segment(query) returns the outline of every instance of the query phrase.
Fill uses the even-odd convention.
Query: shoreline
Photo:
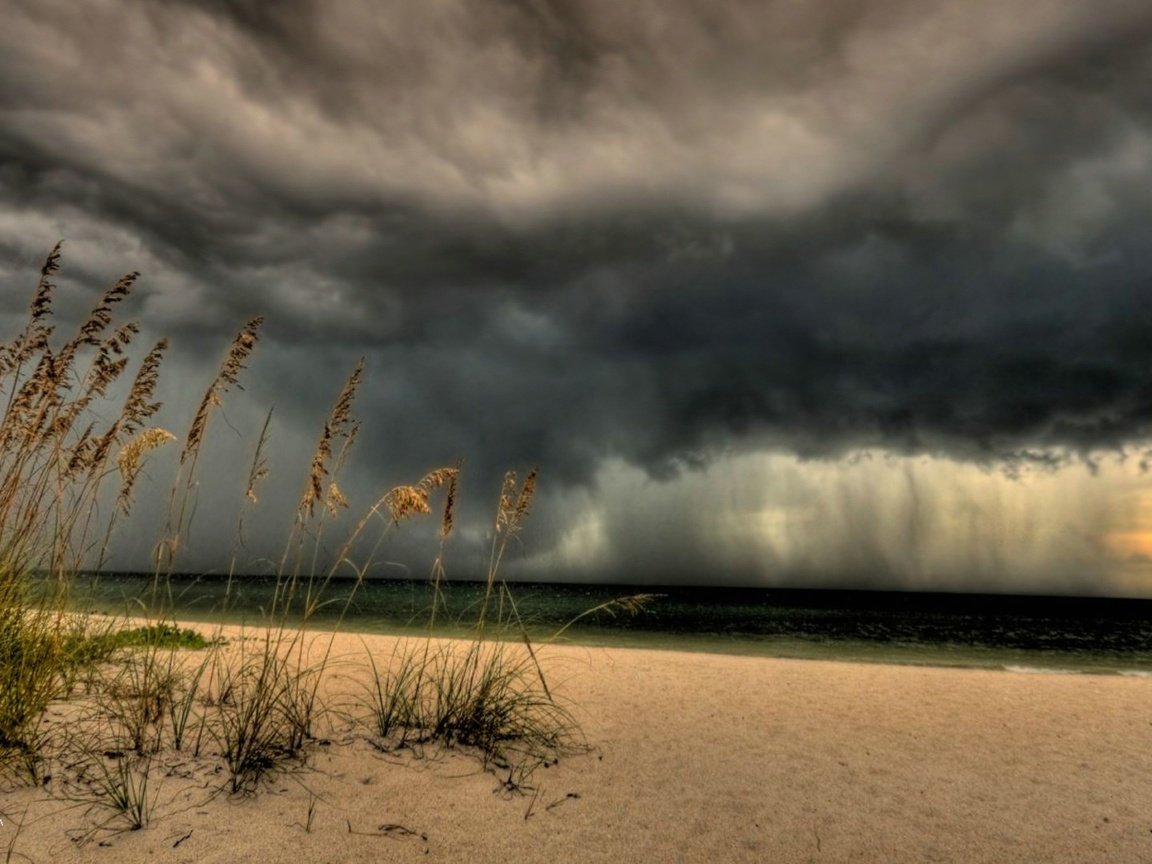
[[[1152,603],[1106,600],[1070,603],[1069,598],[968,595],[910,595],[898,592],[784,591],[769,589],[727,589],[715,595],[695,589],[669,588],[636,616],[604,612],[583,619],[585,612],[637,588],[623,585],[517,585],[513,586],[531,638],[539,645],[576,618],[578,625],[562,634],[566,644],[759,656],[971,668],[1061,668],[1071,673],[1152,674]],[[426,636],[430,598],[426,583],[418,580],[388,580],[366,583],[340,627],[344,631],[390,635]],[[174,582],[175,617],[215,624],[220,621],[261,623],[261,598],[271,582],[266,579],[244,589],[232,599],[233,610],[221,617],[221,580],[197,577]],[[469,638],[480,584],[453,581],[450,599],[438,618],[434,637]],[[141,588],[139,576],[101,576],[103,588],[79,593],[75,607],[115,613],[132,612],[130,597]],[[333,627],[336,617],[323,611],[311,626],[322,629]]]
[[[952,669],[975,669],[1029,674],[1048,673],[1134,677],[1152,677],[1152,651],[1144,656],[1105,651],[1076,653],[1052,649],[1018,649],[963,645],[917,645],[764,637],[743,634],[673,633],[650,630],[571,628],[561,641],[553,642],[529,631],[533,645],[621,650],[652,650],[666,652],[805,661],[818,661]],[[439,626],[431,630],[425,625],[406,627],[392,625],[354,626],[368,622],[353,615],[342,622],[336,633],[357,636],[377,636],[396,639],[470,640],[475,632],[471,625]],[[211,613],[200,616],[181,611],[175,618],[177,626],[265,628],[267,622]],[[311,633],[331,633],[333,621],[321,619],[304,629]],[[146,615],[130,615],[120,619],[132,622],[147,620]],[[522,638],[517,632],[502,641],[519,642]],[[118,617],[104,612],[87,613],[105,618]]]

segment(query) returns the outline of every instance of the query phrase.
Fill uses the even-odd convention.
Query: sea
[[[323,587],[310,627],[369,633],[468,637],[482,611],[490,623],[486,630],[519,639],[526,633],[534,642],[690,651],[835,661],[988,668],[1024,673],[1091,673],[1152,677],[1152,600],[1136,599],[850,590],[513,583],[494,593],[485,608],[486,585],[474,582],[443,582],[436,590],[427,581],[381,580],[361,582],[334,580]],[[266,621],[277,586],[271,577],[178,576],[169,577],[161,587],[160,605],[181,621],[261,624]],[[151,575],[106,573],[81,576],[73,586],[72,601],[78,609],[105,614],[137,616],[155,604]]]

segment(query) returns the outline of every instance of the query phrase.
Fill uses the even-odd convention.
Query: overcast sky
[[[248,457],[265,408],[275,403],[271,513],[298,493],[316,432],[344,378],[361,355],[369,368],[356,410],[365,423],[348,486],[361,508],[390,486],[463,459],[465,492],[457,575],[467,575],[505,468],[540,467],[540,496],[508,575],[539,578],[1152,594],[1152,485],[1139,466],[1152,425],[1152,6],[1141,0],[535,0],[398,2],[214,0],[0,0],[0,324],[17,327],[45,252],[64,239],[63,310],[83,308],[91,294],[129,269],[144,273],[131,312],[173,344],[166,382],[167,423],[179,432],[238,325],[261,312],[268,322],[241,399],[229,401],[207,477],[225,486]],[[202,516],[195,566],[216,567],[233,518],[224,504]]]

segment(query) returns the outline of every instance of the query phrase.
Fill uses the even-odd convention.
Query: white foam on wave
[[[1078,670],[1054,667],[1041,667],[1011,664],[1003,667],[1006,671],[1028,674],[1079,674]]]
[[[1008,664],[1000,667],[1006,671],[1025,674],[1115,674],[1128,677],[1147,678],[1152,678],[1152,670],[1136,669],[1090,668],[1077,669],[1054,667],[1042,667],[1017,664]]]

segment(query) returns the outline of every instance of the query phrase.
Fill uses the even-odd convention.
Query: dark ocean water
[[[819,659],[1007,668],[1023,671],[1063,670],[1152,676],[1152,600],[815,590],[540,584],[518,583],[508,586],[520,620],[534,639],[546,640],[575,619],[557,641],[580,644],[659,648]],[[349,581],[330,584],[313,625],[376,633],[427,633],[434,594],[426,582],[380,580],[354,586]],[[271,602],[275,582],[264,578],[175,577],[165,592],[177,617],[193,620],[259,623]],[[79,580],[74,596],[77,606],[99,612],[134,613],[151,585],[150,576],[104,575]],[[445,583],[433,630],[441,636],[466,635],[477,618],[484,591],[479,583]],[[641,593],[656,595],[632,613],[612,600]],[[578,617],[605,603],[608,608]]]

